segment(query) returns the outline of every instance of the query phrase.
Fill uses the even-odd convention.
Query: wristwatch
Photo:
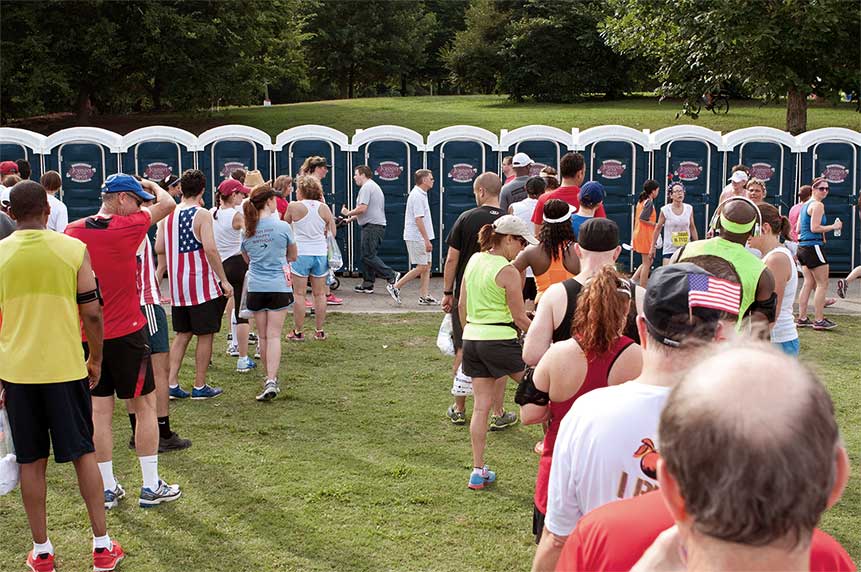
[[[446,290],[448,291],[444,291],[443,294],[444,295],[446,296],[453,295],[453,291],[451,290]]]

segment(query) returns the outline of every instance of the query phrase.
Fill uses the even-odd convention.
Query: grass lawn
[[[452,125],[464,124],[482,127],[498,134],[501,129],[512,129],[526,125],[543,124],[569,131],[573,127],[584,129],[598,125],[619,124],[638,129],[656,129],[681,124],[694,124],[724,132],[751,126],[785,127],[785,106],[780,104],[763,105],[757,100],[732,100],[729,114],[720,116],[704,111],[696,121],[686,117],[674,119],[682,104],[677,100],[661,102],[655,97],[633,97],[612,101],[596,99],[570,104],[528,103],[515,104],[503,96],[443,96],[439,97],[399,97],[325,101],[263,107],[232,108],[213,114],[136,114],[94,117],[91,124],[123,134],[140,127],[160,124],[178,127],[197,133],[218,125],[235,123],[256,127],[274,136],[283,130],[299,125],[320,124],[340,130],[350,136],[358,129],[387,124],[408,127],[426,136],[430,131]],[[808,129],[827,127],[844,127],[861,130],[861,115],[854,111],[854,104],[812,103],[808,113]],[[73,115],[48,120],[36,119],[17,122],[13,125],[47,134],[76,124]]]
[[[362,315],[331,315],[328,342],[285,345],[282,374],[284,390],[278,400],[268,404],[254,402],[260,376],[233,373],[234,361],[223,354],[224,336],[219,337],[212,378],[225,388],[225,395],[215,401],[174,403],[171,423],[195,444],[190,450],[162,456],[160,471],[165,478],[184,487],[182,500],[146,512],[135,504],[141,475],[134,454],[126,448],[128,422],[120,406],[116,416],[115,471],[130,496],[108,515],[109,532],[125,546],[129,557],[121,568],[128,571],[413,570],[527,570],[534,551],[531,536],[532,495],[538,458],[531,452],[541,428],[520,426],[489,436],[488,460],[500,474],[497,485],[477,493],[465,488],[471,462],[467,427],[452,427],[442,413],[449,402],[450,360],[439,353],[434,343],[440,316],[432,314]],[[827,514],[821,526],[841,542],[857,562],[861,560],[861,403],[858,340],[861,335],[861,318],[841,317],[839,329],[829,333],[803,332],[802,351],[821,368],[834,398],[855,472],[843,500]],[[84,507],[78,495],[71,465],[56,465],[49,464],[49,529],[63,570],[88,570],[90,539]],[[23,562],[31,541],[18,490],[0,500],[0,571],[24,569]],[[183,385],[190,387],[191,362],[186,362]]]

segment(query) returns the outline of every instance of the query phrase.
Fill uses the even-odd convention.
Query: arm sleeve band
[[[520,382],[516,391],[515,398],[515,402],[519,405],[533,404],[541,406],[547,406],[550,401],[548,393],[537,389],[534,384],[533,379],[534,369],[528,368]]]

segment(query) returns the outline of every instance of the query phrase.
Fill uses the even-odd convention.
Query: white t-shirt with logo
[[[553,452],[545,525],[551,533],[565,537],[572,532],[582,516],[594,509],[615,500],[636,496],[658,488],[655,470],[658,455],[657,431],[661,412],[672,388],[629,382],[620,385],[597,389],[587,393],[577,399],[562,421]]]
[[[48,194],[48,203],[51,211],[47,223],[47,229],[62,233],[68,224],[68,211],[66,205],[63,203],[52,194]]]
[[[423,217],[422,221],[429,240],[433,240],[435,237],[427,195],[428,194],[416,185],[409,193],[406,205],[405,218],[403,237],[405,241],[413,241],[424,242],[416,222],[416,217]]]

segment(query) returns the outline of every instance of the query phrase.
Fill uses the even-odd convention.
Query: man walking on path
[[[100,475],[95,453],[90,392],[101,376],[103,324],[98,290],[85,243],[46,229],[50,209],[45,189],[35,182],[25,181],[14,186],[10,195],[12,213],[17,221],[17,231],[0,243],[0,309],[3,319],[0,329],[0,406],[7,409],[13,441],[21,471],[21,494],[33,538],[33,549],[27,556],[27,567],[36,572],[54,572],[54,548],[47,534],[46,496],[46,473],[49,451],[53,449],[56,463],[72,462],[76,471],[80,492],[86,504],[93,532],[93,561],[95,570],[113,570],[124,556],[122,548],[108,536]],[[90,354],[86,362],[80,341],[80,325],[90,342]]]
[[[435,238],[427,195],[428,191],[433,187],[434,179],[432,172],[426,169],[421,169],[415,172],[416,185],[409,194],[406,206],[403,238],[404,236],[409,258],[409,265],[416,265],[393,286],[399,292],[407,283],[416,278],[420,279],[419,305],[436,305],[440,303],[429,295],[430,273],[430,266],[433,249],[431,241]]]
[[[361,187],[356,200],[357,208],[350,210],[342,206],[342,215],[349,218],[348,222],[355,219],[361,227],[361,257],[363,268],[363,283],[354,287],[355,291],[368,294],[373,293],[376,277],[383,277],[387,282],[387,291],[398,304],[402,303],[399,292],[395,285],[401,275],[391,269],[377,254],[384,237],[386,228],[385,199],[382,189],[372,178],[372,170],[366,165],[360,165],[354,169],[354,182]]]

